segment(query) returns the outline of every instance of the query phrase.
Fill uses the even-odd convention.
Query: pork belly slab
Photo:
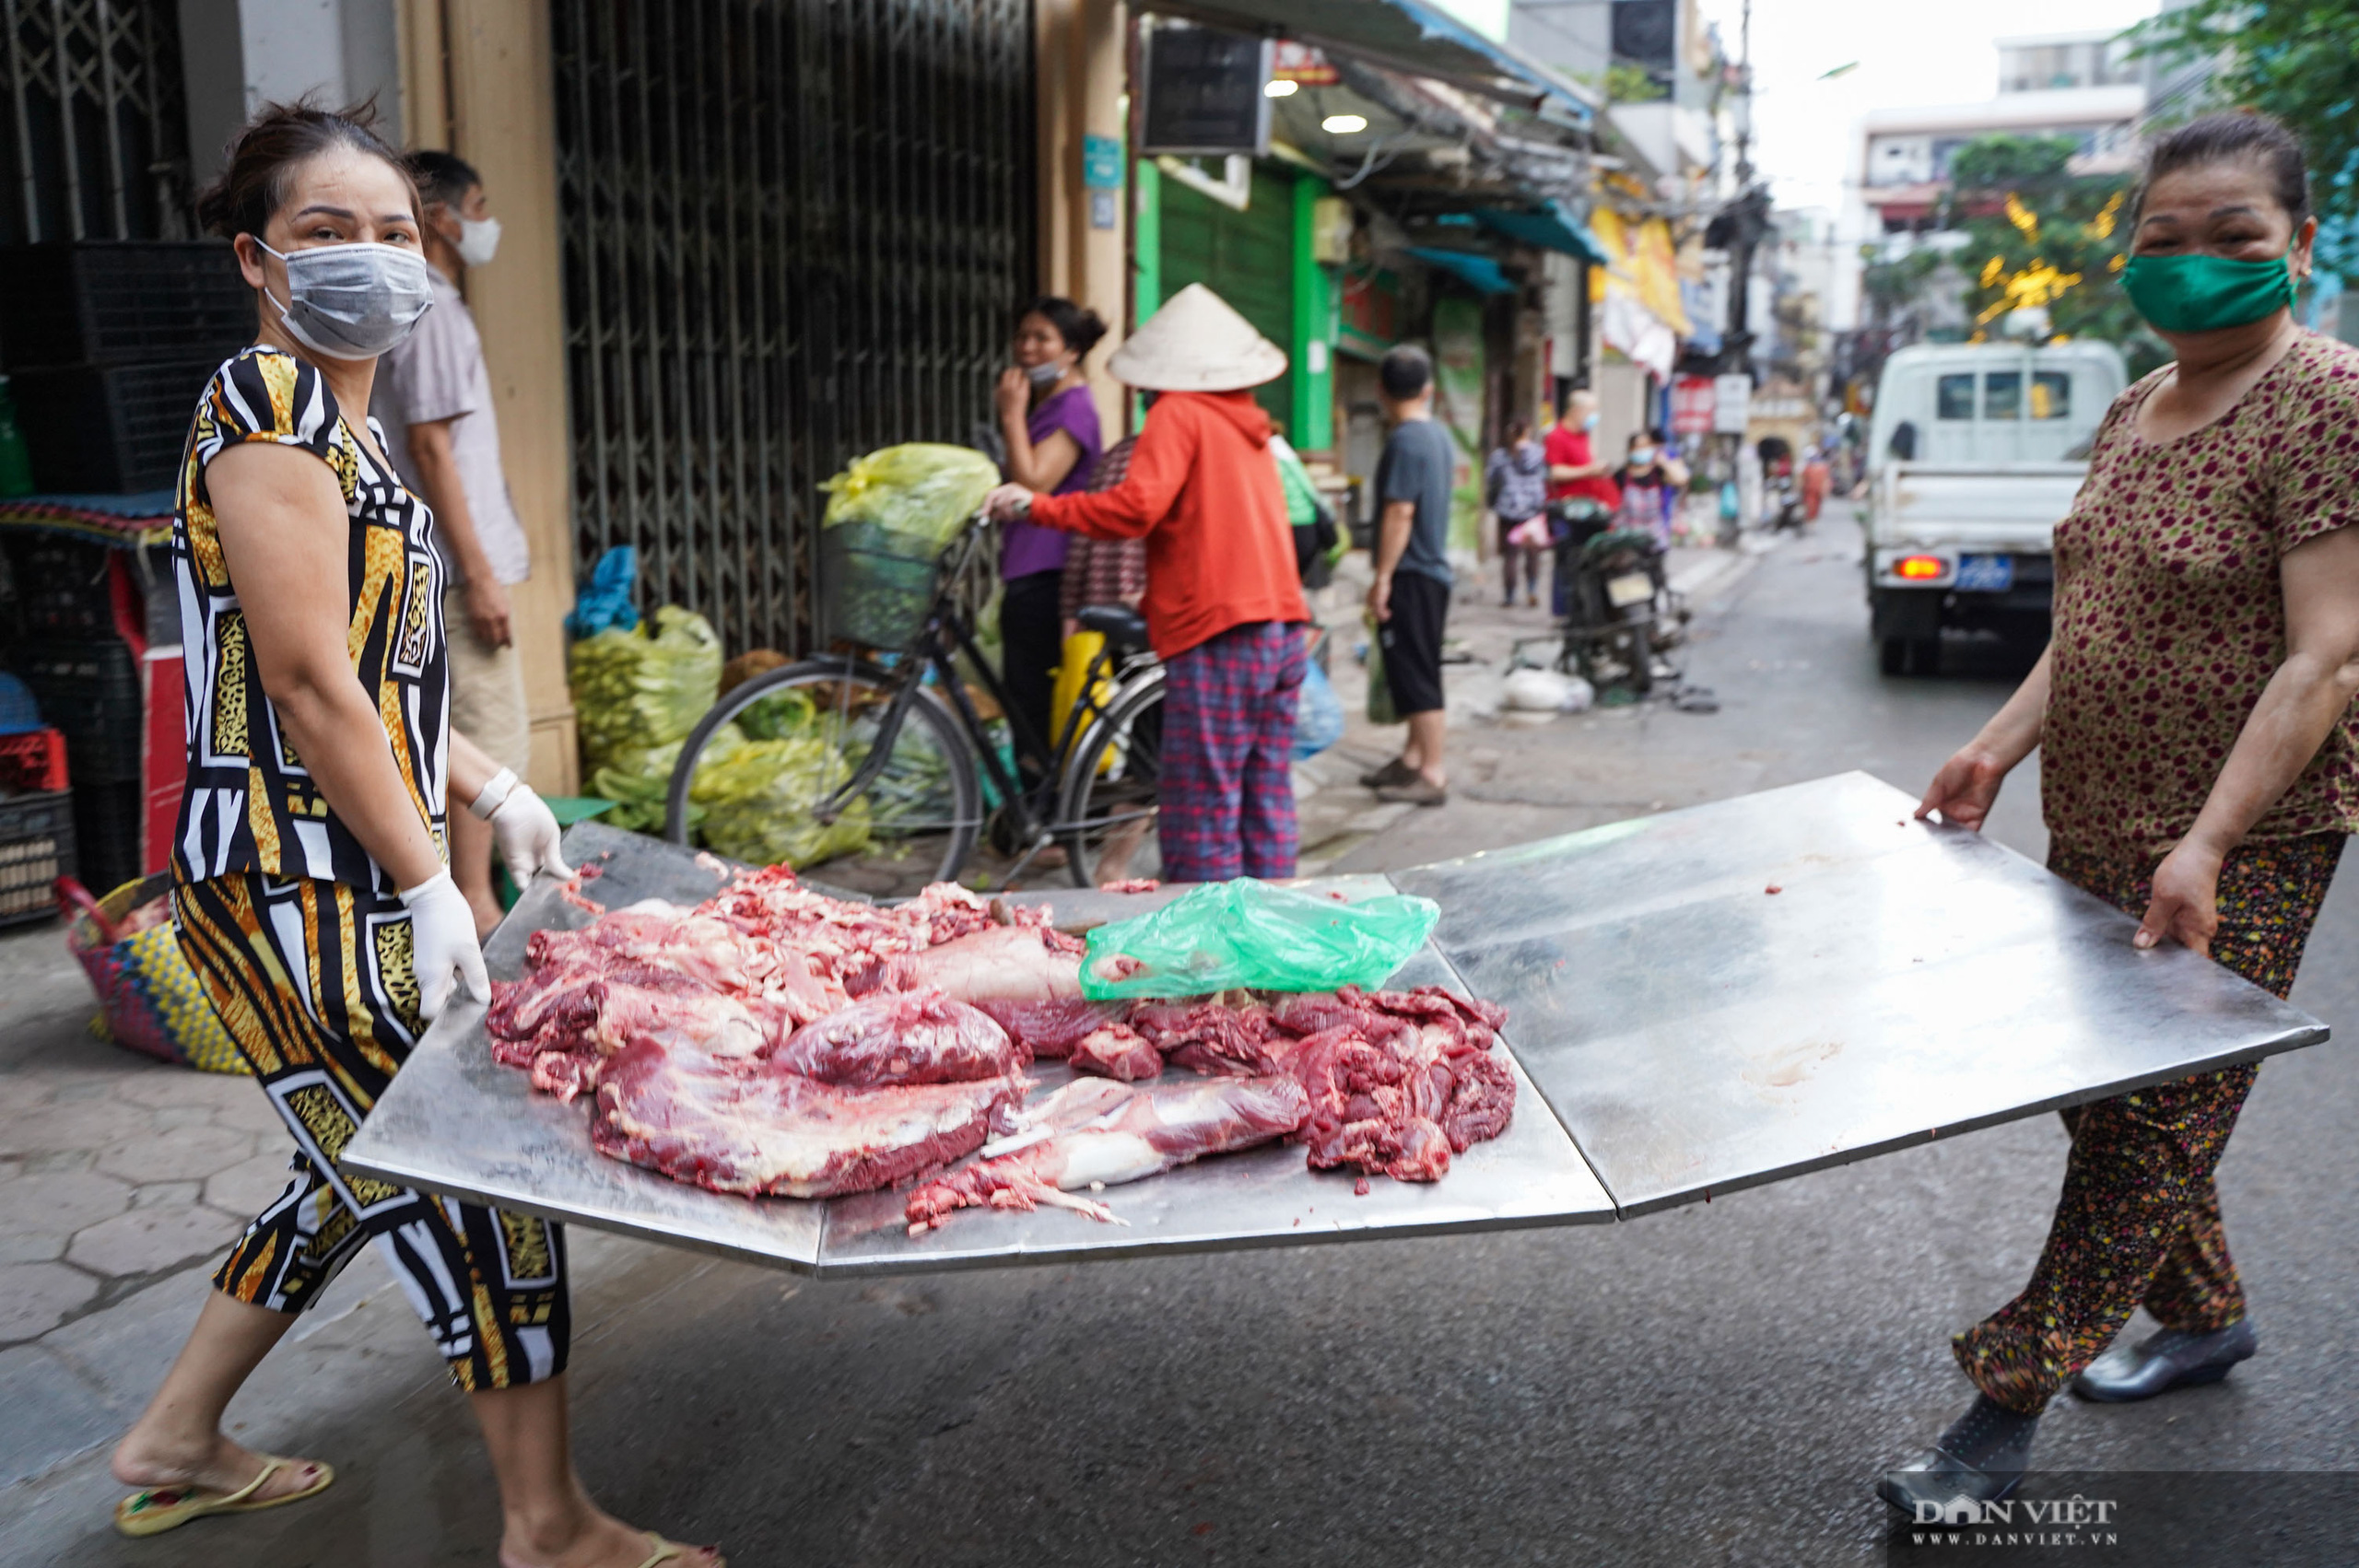
[[[1028,1082],[1017,1074],[963,1082],[849,1090],[763,1064],[734,1064],[642,1036],[608,1059],[600,1074],[591,1135],[599,1152],[719,1192],[810,1199],[835,1197],[888,1186],[971,1153],[1022,1101]]]

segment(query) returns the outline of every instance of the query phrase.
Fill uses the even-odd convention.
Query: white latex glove
[[[520,894],[530,886],[534,873],[545,871],[564,879],[573,873],[561,856],[561,829],[550,808],[527,784],[515,783],[505,798],[492,811],[488,820],[493,830],[497,850]]]
[[[470,1000],[481,1004],[490,1000],[490,989],[471,907],[446,870],[398,895],[410,914],[413,931],[413,965],[420,994],[420,1014],[429,1022],[439,1015],[451,998],[455,979]]]

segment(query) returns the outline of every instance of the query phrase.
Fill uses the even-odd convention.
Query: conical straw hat
[[[1286,354],[1261,334],[1241,314],[1203,284],[1194,282],[1171,298],[1114,352],[1106,364],[1108,372],[1125,384],[1151,391],[1219,392],[1262,385],[1286,371]]]

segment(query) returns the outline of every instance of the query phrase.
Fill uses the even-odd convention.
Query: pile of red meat
[[[912,1229],[926,1229],[964,1205],[1027,1209],[1049,1201],[1111,1220],[1102,1205],[1069,1194],[1148,1176],[1202,1156],[1285,1137],[1307,1146],[1309,1166],[1428,1182],[1445,1175],[1452,1154],[1500,1133],[1511,1116],[1516,1085],[1495,1041],[1504,1011],[1433,989],[1266,998],[1242,992],[1176,1002],[1091,1003],[1079,991],[1080,942],[1052,930],[1046,908],[1015,909],[945,883],[890,909],[835,900],[802,887],[784,867],[745,875],[693,910],[653,902],[612,911],[577,930],[534,933],[524,978],[498,986],[487,1023],[496,1059],[528,1071],[535,1087],[562,1098],[593,1097],[592,1141],[601,1152],[718,1191],[817,1199],[932,1177],[980,1148],[986,1158],[917,1187],[907,1204]],[[1027,1112],[1025,1068],[1036,1058],[1066,1059],[1082,1077]],[[1201,1076],[1153,1084],[1168,1062]]]

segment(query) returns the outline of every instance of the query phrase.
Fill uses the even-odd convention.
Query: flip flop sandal
[[[137,1538],[157,1535],[204,1515],[256,1512],[313,1497],[333,1483],[334,1471],[323,1462],[299,1461],[277,1456],[264,1456],[264,1467],[252,1481],[233,1492],[223,1492],[194,1487],[163,1486],[147,1489],[118,1502],[114,1511],[114,1525],[123,1535]],[[278,1470],[314,1462],[320,1473],[316,1480],[304,1489],[257,1501],[254,1496]]]
[[[671,1541],[652,1531],[644,1533],[645,1538],[653,1549],[650,1555],[638,1564],[636,1568],[663,1568],[664,1564],[686,1562],[691,1554],[702,1550],[715,1551],[710,1568],[727,1568],[726,1559],[718,1555],[718,1548],[708,1549]],[[503,1551],[499,1558],[503,1568],[522,1568],[522,1564]]]

